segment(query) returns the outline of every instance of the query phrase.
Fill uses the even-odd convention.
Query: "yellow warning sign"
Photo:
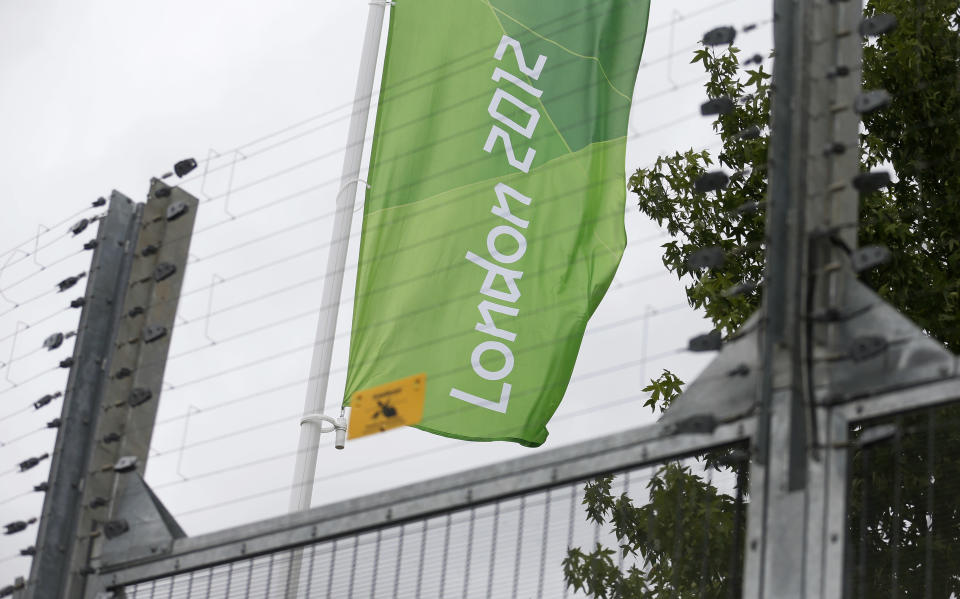
[[[426,381],[426,374],[422,373],[396,381],[354,393],[351,399],[351,410],[348,428],[348,438],[352,439],[385,431],[394,428],[416,424],[422,420]]]

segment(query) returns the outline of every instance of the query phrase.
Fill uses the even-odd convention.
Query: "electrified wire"
[[[281,203],[327,186],[335,185],[339,181],[337,177],[316,185],[312,185],[302,190],[284,196],[272,202],[262,203],[253,209],[238,215],[231,214],[230,218],[214,223],[208,227],[197,229],[193,234],[194,238],[209,230],[234,221],[239,218],[273,207]],[[307,165],[319,159],[339,154],[344,148],[339,148],[330,153],[302,162],[261,178],[247,185],[259,184]],[[634,107],[645,101],[661,98],[666,94],[675,92],[679,87],[683,87],[697,83],[702,78],[698,77],[672,89],[660,91],[633,102]],[[664,125],[628,136],[628,138],[633,138],[657,131],[672,125],[678,124],[677,120]],[[337,209],[313,219],[317,221],[336,215]],[[240,191],[242,187],[232,187],[224,196]],[[686,118],[693,120],[697,115],[692,115]],[[225,251],[239,248],[244,246],[235,246]],[[451,137],[455,137],[463,133],[459,131]],[[207,258],[197,258],[194,262],[204,260]],[[272,236],[272,234],[258,239],[265,239]],[[408,122],[397,127],[408,126]],[[688,49],[678,51],[682,53],[690,50]],[[466,163],[460,167],[467,166],[471,163]],[[292,227],[285,230],[291,230],[296,227]],[[223,250],[216,253],[223,254]]]
[[[238,186],[234,186],[224,193],[208,197],[207,202],[221,199],[236,193],[256,186],[317,162],[323,159],[341,155],[347,147],[338,147],[317,156],[300,162]],[[440,114],[459,107],[468,102],[484,98],[489,94],[485,93],[460,101],[409,121],[397,124],[391,129],[381,131],[380,135],[385,135],[437,117]],[[440,142],[457,138],[489,128],[489,123],[484,122],[467,128],[452,132],[446,137],[432,140],[421,146],[411,148],[407,151],[411,153],[426,149]],[[597,87],[600,83],[591,83],[572,89],[554,98],[561,99],[578,93],[591,87]],[[643,103],[643,102],[660,98],[664,92],[633,102],[632,107]],[[695,45],[677,51],[676,55],[686,54],[696,47]],[[372,139],[372,133],[363,140],[363,144],[368,144]],[[586,115],[591,121],[596,115]]]
[[[297,352],[312,348],[316,343],[310,342],[248,362],[226,368],[214,373],[210,373],[203,376],[170,386],[168,392],[181,390],[187,387],[257,365],[269,361],[281,358]],[[399,355],[417,348],[404,348],[395,350],[391,353],[380,354],[378,358],[387,357],[394,354]],[[330,370],[331,373],[338,373],[344,371],[344,368]],[[662,276],[663,271],[657,271],[656,276]],[[550,339],[551,344],[561,339]],[[465,297],[473,297],[472,293]],[[453,336],[460,336],[460,332]],[[432,339],[431,343],[437,341]],[[634,318],[643,318],[640,316]]]
[[[40,346],[28,351],[24,354],[19,355],[14,357],[9,361],[7,365],[11,365],[19,361],[24,360],[46,349],[42,346]]]
[[[188,264],[196,263],[240,249],[248,248],[250,244],[257,243],[314,223],[321,222],[336,215],[338,211],[333,210],[312,218],[299,221],[295,224],[284,227],[248,241],[190,260]],[[647,100],[658,99],[665,93],[670,93],[697,83],[702,83],[702,77],[698,77],[669,90],[663,90],[635,102],[634,105]],[[222,224],[226,224],[270,206],[273,202],[268,202],[251,211],[239,214],[232,218],[226,219],[198,231],[197,233],[204,232]],[[313,191],[327,185],[333,185],[337,180],[331,180],[308,188],[306,192]],[[277,202],[299,197],[299,194],[295,196],[285,196]],[[331,155],[342,152],[342,149],[337,149]]]
[[[34,236],[1,252],[0,256],[4,256],[18,250],[26,252],[24,256],[9,263],[8,266],[14,265],[26,258],[32,256],[38,251],[49,247],[61,239],[70,234],[69,230],[64,231],[56,238],[45,245],[37,247],[33,253],[20,250],[21,247],[59,229],[71,221],[81,216],[86,212],[95,208],[94,206],[88,206],[48,228],[44,224],[45,231]]]
[[[191,236],[195,239],[204,233],[247,216],[278,206],[283,203],[295,199],[312,192],[339,184],[341,178],[337,177],[310,186],[268,202],[259,203],[255,208],[232,215],[228,218],[197,229],[193,233],[168,241],[172,243]],[[269,181],[311,164],[322,159],[340,155],[346,148],[337,148],[321,155],[282,169],[252,182],[258,184]],[[633,103],[634,107],[644,102],[660,99],[666,94],[674,93],[680,89],[702,81],[702,76],[682,84],[675,89],[663,90],[645,97]],[[627,136],[628,140],[661,130],[688,120],[695,120],[700,118],[696,115],[686,115],[681,119],[664,124]],[[339,210],[335,209],[316,217],[315,221],[320,221],[335,216]],[[475,159],[467,162],[454,168],[463,168],[481,159]],[[233,186],[228,193],[232,194],[243,189]],[[588,123],[588,118],[584,120],[573,125]],[[198,257],[195,262],[205,260],[205,257]],[[460,136],[463,132],[459,132],[450,137]],[[417,149],[426,149],[430,144],[423,146]],[[426,182],[426,178],[417,182]],[[439,173],[437,176],[447,173]]]
[[[180,294],[181,299],[203,291],[207,291],[220,284],[233,281],[302,257],[309,253],[327,248],[339,240],[331,240],[289,255],[261,264],[221,278],[222,280],[216,283],[206,284],[196,288],[185,291]],[[655,131],[663,129],[688,119],[688,117],[683,117],[674,121],[663,123],[653,128],[628,136],[631,139],[641,137]],[[585,192],[590,187],[589,185],[581,189],[568,191],[566,195]],[[350,234],[349,239],[357,239],[363,231],[357,231]],[[701,150],[716,146],[720,143],[715,141],[700,148]],[[175,299],[170,299],[151,304],[157,306]],[[391,221],[386,220],[379,227],[388,227]],[[544,201],[557,201],[561,196]],[[429,208],[424,208],[421,212],[429,211]],[[463,201],[463,197],[456,200]]]
[[[11,391],[17,390],[26,385],[47,375],[60,369],[59,365],[37,373],[21,381],[16,382],[13,386],[6,389],[0,390],[0,395],[3,395]]]
[[[6,498],[0,501],[0,505],[6,504],[14,501],[23,497],[28,496],[34,493],[34,491],[26,491],[26,492]]]
[[[0,448],[3,448],[11,446],[18,442],[44,431],[55,431],[56,428],[45,426],[32,430],[17,437],[12,438],[6,441],[0,441]]]
[[[265,359],[273,359],[285,356],[297,351],[300,351],[306,348],[310,347],[310,345],[304,345],[304,346],[293,348],[292,350],[288,349],[280,353],[269,356]],[[215,375],[206,375],[206,376],[177,385],[172,385],[171,391],[175,390],[202,380],[207,380]],[[250,364],[242,365],[238,367],[231,368],[230,371],[233,371],[239,368],[244,368]],[[653,274],[665,274],[665,271],[660,270]],[[253,298],[255,299],[250,301],[255,301],[261,298]],[[620,214],[618,209],[617,214],[618,216]],[[349,333],[343,333],[348,335]]]
[[[187,449],[219,441],[235,436],[255,431],[263,427],[283,423],[300,416],[298,412],[287,416],[229,433],[206,439],[163,452],[156,453],[151,457],[156,457],[175,454]],[[637,366],[644,362],[654,361],[677,354],[679,350],[669,350],[644,358],[632,360],[620,364],[579,375],[572,378],[570,382],[578,382],[613,372]],[[299,452],[295,451],[282,453],[270,458],[259,458],[251,462],[214,470],[195,476],[190,477],[186,480],[173,481],[156,485],[155,490],[187,483],[191,481],[225,472],[259,464],[269,459],[278,459],[295,455]],[[597,408],[602,408],[611,404],[626,403],[622,398],[613,402],[601,403],[573,412],[555,417],[552,421],[561,421],[590,412]],[[440,414],[436,418],[447,417],[456,414],[467,408],[458,407]],[[450,443],[448,447],[458,447],[463,442],[455,441]],[[644,394],[639,396],[630,396],[630,400],[648,395]],[[398,459],[408,459],[404,455]]]
[[[32,279],[41,274],[45,273],[46,269],[50,268],[79,255],[83,254],[86,250],[81,249],[63,256],[47,264],[42,268],[33,272],[2,287],[2,291],[5,292],[19,285]]]
[[[394,466],[400,462],[429,455],[435,455],[440,452],[454,449],[463,445],[462,441],[453,441],[439,447],[412,453],[385,460],[376,460],[366,465],[321,476],[317,476],[311,481],[302,484],[311,484],[317,482],[328,482],[344,476],[349,476],[362,472],[389,466]],[[228,505],[282,492],[288,492],[296,486],[286,485],[262,491],[254,494],[246,495],[180,512],[174,515],[178,517],[208,511]],[[634,394],[611,401],[593,405],[584,409],[555,417],[553,421],[562,421],[589,413],[595,413],[600,410],[607,409],[634,402],[647,396],[647,394]],[[157,485],[158,490],[166,485]]]
[[[212,198],[227,197],[232,194],[284,175],[322,159],[340,154],[344,148],[339,148],[332,151],[285,168],[238,187],[231,186],[228,191]],[[645,101],[660,98],[666,93],[671,93],[678,90],[676,88],[659,92],[633,102],[634,107]],[[395,126],[395,129],[399,129],[429,118],[434,118],[437,113],[434,112],[429,115],[417,118],[412,121]],[[459,131],[450,135],[449,140],[465,134],[473,132],[473,129],[484,129],[487,125],[483,124],[463,131]],[[436,140],[419,148],[413,148],[408,151],[416,151],[420,149],[425,149],[431,146]],[[590,86],[590,85],[579,88],[575,88],[565,94],[568,95]],[[687,52],[695,46],[679,50],[676,54],[682,54]],[[231,218],[214,225],[229,222],[235,219],[235,215],[231,215]],[[334,179],[329,181],[329,186],[337,183],[340,179]],[[207,230],[208,229],[199,229],[193,234],[196,235]],[[681,85],[685,86],[697,82],[693,80]],[[261,210],[265,206],[261,206],[256,209]],[[461,166],[468,166],[469,164],[459,165]],[[377,166],[383,166],[379,162]]]
[[[350,101],[292,124],[220,153],[214,157],[197,162],[206,165],[214,160],[233,157],[237,153],[263,142],[340,111],[353,108],[355,101]],[[735,2],[737,0],[728,0],[715,3],[698,11],[685,14],[662,25],[646,29],[646,35],[671,27],[692,17],[697,17]],[[201,179],[210,174],[230,167],[234,163],[228,163],[181,180],[180,185]],[[579,6],[576,10],[536,25],[535,28],[539,29],[565,19],[570,16],[585,11],[589,6]],[[458,62],[489,51],[488,46],[470,50],[460,58],[446,64],[455,66]],[[419,72],[396,84],[400,86],[419,79],[436,68]],[[369,99],[375,101],[380,97],[381,89],[373,89],[370,96],[360,98],[364,100]],[[640,69],[673,56],[659,58],[640,64]],[[347,115],[310,131],[315,132],[333,123],[347,119],[351,115]],[[479,66],[490,59],[485,54],[482,61],[467,66]],[[301,138],[303,133],[287,140],[290,141]],[[258,155],[259,151],[254,153],[246,152],[247,156]],[[282,144],[274,144],[268,149],[273,149]]]
[[[0,318],[1,318],[16,311],[24,306],[31,304],[35,301],[57,292],[57,289],[51,289],[42,292],[25,300],[15,304],[12,308],[0,313]]]
[[[3,422],[13,418],[19,415],[30,411],[34,409],[34,407],[32,404],[26,406],[22,409],[5,415],[0,418],[0,422]]]
[[[608,330],[638,320],[646,320],[657,317],[687,306],[686,302],[660,308],[652,312],[637,315],[616,323],[587,329],[585,336]],[[245,395],[235,399],[222,402],[213,407],[200,410],[204,413],[270,394],[274,392],[309,382],[312,378],[308,377],[292,383],[288,383],[259,392]],[[251,363],[231,368],[230,371],[241,369],[253,364],[288,355],[300,351],[311,348],[314,344],[310,343],[286,350],[277,355],[267,357]],[[645,275],[623,282],[621,286],[625,287],[647,281],[653,278],[667,274],[664,270],[658,270],[653,273]],[[190,412],[156,423],[154,428],[186,418]],[[124,432],[128,435],[133,435],[147,431],[135,427]],[[336,337],[345,337],[351,335],[349,330]],[[179,389],[187,384],[181,384],[170,389]],[[332,373],[343,372],[343,368],[331,371]],[[213,374],[203,380],[214,378]],[[161,453],[170,453],[168,450]]]
[[[279,320],[237,333],[231,336],[189,349],[170,356],[167,360],[173,360],[206,349],[216,347],[228,342],[242,338],[250,334],[258,332],[284,324],[309,316],[319,315],[323,308],[311,308],[311,309],[292,315],[287,316]],[[316,276],[287,287],[226,307],[215,312],[211,312],[208,316],[224,313],[274,296],[279,293],[286,292],[296,289],[308,284],[322,280],[324,276]],[[642,239],[637,242],[628,245],[628,247],[635,247],[644,243],[664,238],[662,233]],[[185,326],[204,322],[203,319],[196,319],[180,326],[181,331]],[[346,298],[341,304],[350,303],[354,298]],[[348,330],[344,335],[350,335]]]
[[[68,307],[59,309],[31,323],[26,324],[25,328],[16,333],[12,333],[4,337],[0,337],[0,342],[5,341],[27,330],[51,319],[59,315],[72,310],[73,308]]]
[[[36,296],[22,302],[14,307],[14,309],[18,308],[19,306],[33,301],[42,296]],[[639,101],[640,102],[647,100],[645,99],[650,99],[658,97],[663,94],[655,94]],[[683,52],[688,52],[690,48],[685,48],[680,50],[675,54],[685,53]],[[0,317],[13,311],[9,310],[3,313],[0,313]],[[230,193],[238,191],[242,188],[234,188]],[[643,132],[638,135],[640,135],[648,133],[653,131],[654,130]],[[335,183],[335,180],[330,180],[329,184]],[[222,221],[223,223],[232,221],[234,219],[230,219],[227,221]],[[343,149],[338,149],[335,153],[339,153]],[[288,172],[290,170],[289,168],[284,170],[284,172]],[[296,165],[290,168],[296,168],[300,165]],[[266,179],[257,180],[261,182],[268,179],[264,178]],[[335,214],[335,211],[329,214],[330,215]],[[258,210],[263,208],[261,206]],[[676,124],[675,122],[670,124]],[[405,126],[404,124],[400,126]],[[46,295],[45,293],[41,295]],[[638,102],[633,103],[637,104]],[[198,233],[202,231],[198,231]]]

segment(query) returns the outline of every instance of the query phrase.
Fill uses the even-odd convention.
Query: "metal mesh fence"
[[[955,404],[894,416],[855,425],[851,431],[854,444],[849,492],[847,570],[845,594],[848,599],[883,597],[909,597],[945,599],[960,596],[960,404]]]
[[[553,598],[586,596],[565,585],[563,563],[569,547],[580,547],[584,553],[596,549],[598,544],[617,550],[618,544],[609,521],[601,525],[588,521],[584,506],[585,481],[568,483],[338,537],[296,548],[240,560],[127,586],[123,596],[133,599],[187,598],[360,597],[494,597]],[[644,561],[642,553],[612,553],[612,561],[624,574],[634,567],[646,573],[658,564],[661,570],[683,572],[681,580],[661,580],[660,585],[677,597],[722,597],[739,595],[746,488],[746,465],[710,467],[702,460],[693,458],[632,469],[615,475],[609,489],[612,498],[629,497],[635,507],[649,506],[644,521],[637,524],[637,533],[651,538],[651,546],[670,539],[663,554]],[[686,473],[685,484],[713,490],[707,501],[670,477],[679,472]],[[301,561],[295,589],[287,589],[292,560]],[[716,550],[720,542],[736,550],[717,559]],[[674,564],[689,564],[683,569],[670,567]]]

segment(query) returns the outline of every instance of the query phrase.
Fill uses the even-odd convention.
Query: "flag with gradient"
[[[371,157],[356,285],[345,406],[354,392],[425,372],[426,392],[421,430],[466,440],[508,440],[535,447],[546,441],[548,424],[567,388],[587,322],[611,283],[625,246],[625,150],[629,110],[646,32],[649,0],[397,0],[392,9]]]

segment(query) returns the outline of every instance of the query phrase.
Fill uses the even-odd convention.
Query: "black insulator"
[[[174,171],[178,177],[182,177],[189,173],[197,167],[197,161],[193,158],[188,158],[177,162],[174,166]]]

